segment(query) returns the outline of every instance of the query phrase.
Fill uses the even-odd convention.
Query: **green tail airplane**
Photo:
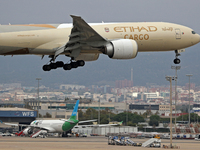
[[[77,114],[79,102],[79,100],[78,99],[75,105],[74,109],[71,116],[68,120],[64,119],[56,120],[36,120],[32,121],[30,125],[19,124],[3,123],[7,125],[18,126],[26,126],[26,128],[24,130],[17,134],[18,136],[22,135],[20,134],[31,135],[31,137],[37,137],[39,134],[44,133],[60,133],[71,130],[74,127],[78,128],[81,127],[88,127],[86,126],[95,127],[93,126],[97,127],[118,125],[122,124],[122,122],[121,122],[118,124],[108,124],[90,125],[77,125],[79,122],[79,124],[89,122],[93,122],[97,120],[89,120],[81,121],[77,120]],[[34,128],[39,129],[39,131],[34,133],[33,130],[36,129]]]

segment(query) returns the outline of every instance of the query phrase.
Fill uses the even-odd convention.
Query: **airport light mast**
[[[36,78],[37,81],[38,79],[38,92],[37,90],[38,96],[38,101],[39,99],[39,80],[41,80],[41,78]]]
[[[98,109],[98,124],[100,124],[100,97],[99,97],[99,109]],[[101,95],[100,95],[101,96]]]
[[[189,77],[189,126],[190,124],[190,77],[194,75],[190,74],[188,74],[185,76]]]
[[[173,80],[177,77],[166,76],[166,78],[165,76],[166,80],[170,82],[170,148],[172,148],[172,80]]]
[[[38,102],[39,100],[39,80],[41,80],[41,78],[36,78],[37,81],[38,79],[38,88],[37,92],[38,96]],[[37,109],[37,116],[39,119],[39,102],[36,104],[38,104]]]
[[[176,70],[176,74],[175,85],[175,134],[176,132],[176,116],[177,118],[176,113],[176,108],[177,94],[177,81],[178,77],[177,74],[177,70],[180,70],[181,66],[171,66],[171,69],[175,69]]]

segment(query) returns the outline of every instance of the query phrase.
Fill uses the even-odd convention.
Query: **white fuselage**
[[[36,120],[30,123],[32,124],[29,124],[35,127],[35,128],[39,127],[40,129],[44,128],[46,130],[51,133],[56,133],[63,132],[62,127],[64,123],[64,121],[58,120]]]

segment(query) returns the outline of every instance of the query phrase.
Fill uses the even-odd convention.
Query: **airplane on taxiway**
[[[85,65],[85,61],[96,61],[101,53],[105,54],[114,59],[131,59],[136,57],[138,52],[168,51],[175,51],[175,56],[174,63],[179,65],[180,61],[178,57],[181,51],[200,42],[200,36],[192,29],[185,26],[172,23],[160,22],[141,22],[119,23],[94,23],[88,24],[79,16],[70,15],[73,19],[73,24],[38,24],[16,25],[0,25],[0,55],[39,55],[43,58],[46,54],[50,59],[49,63],[48,63],[43,66],[43,71],[49,71],[61,67],[65,70],[70,70]],[[69,63],[64,63],[61,61],[56,61],[56,58],[60,55],[64,55],[71,58]]]
[[[88,125],[77,125],[79,122],[79,124],[83,123],[97,121],[95,120],[90,120],[80,121],[76,119],[78,109],[79,101],[78,99],[75,105],[74,109],[71,116],[68,120],[64,119],[56,120],[35,120],[30,123],[30,125],[20,124],[5,123],[3,124],[14,126],[25,126],[26,128],[16,135],[20,136],[22,134],[28,135],[31,137],[36,137],[40,134],[53,133],[62,133],[70,130],[75,127],[76,128],[89,127],[87,126],[94,127],[111,126],[119,125],[123,122],[121,122],[118,124],[106,124]],[[37,130],[35,133],[34,129],[38,129]],[[2,124],[3,122],[0,119],[0,121]]]

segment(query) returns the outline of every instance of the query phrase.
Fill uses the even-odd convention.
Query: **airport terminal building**
[[[0,120],[4,122],[19,122],[21,124],[30,124],[30,122],[32,122],[37,116],[37,111],[27,109],[23,108],[0,108]]]

